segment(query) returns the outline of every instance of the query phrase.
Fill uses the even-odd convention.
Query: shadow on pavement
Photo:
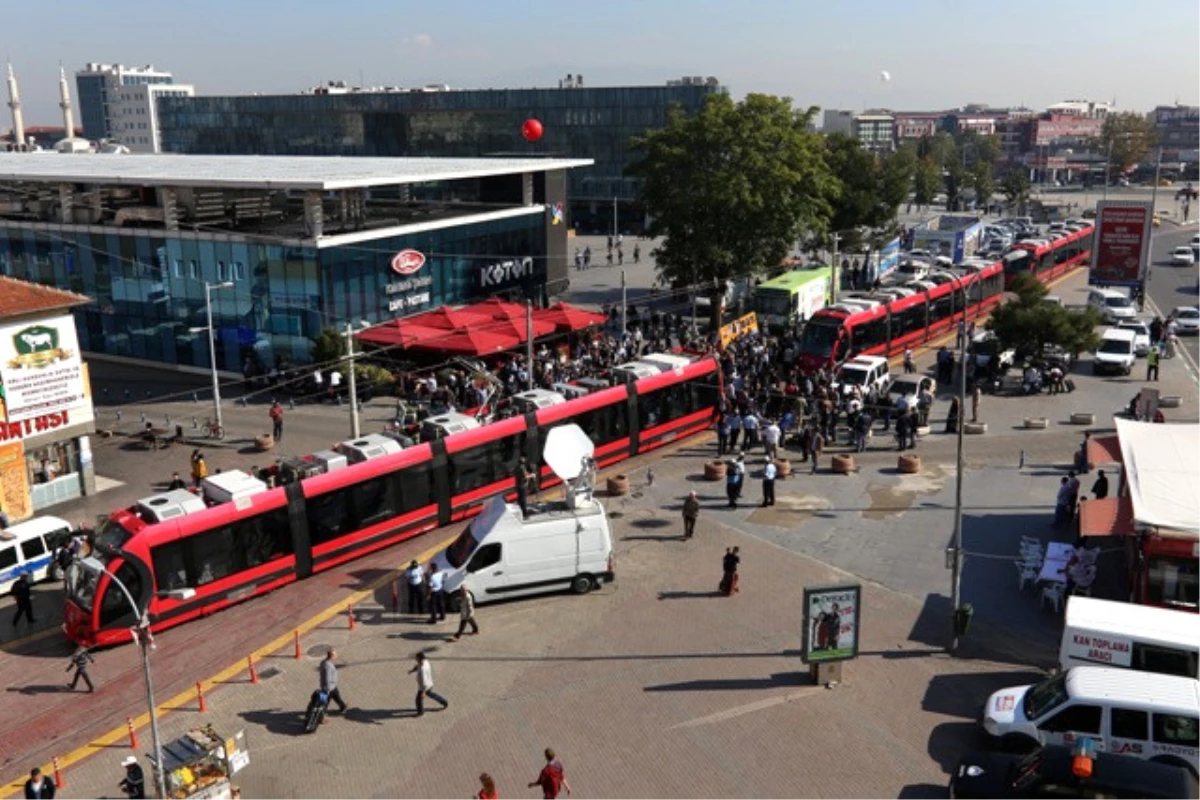
[[[718,679],[706,679],[648,686],[643,688],[645,692],[749,690],[815,685],[808,673],[787,672],[773,674],[768,678]]]
[[[688,591],[677,590],[679,591],[660,591],[657,596],[659,600],[686,599],[709,598],[724,597],[723,593],[715,590],[706,592]]]
[[[910,784],[901,788],[897,796],[901,800],[911,799],[915,800],[927,798],[945,798],[949,796],[948,791],[948,787],[939,785],[929,784]]]
[[[1042,680],[1046,675],[1032,670],[1019,671],[978,673],[974,672],[935,675],[929,682],[921,705],[923,711],[975,720],[988,695],[1004,687],[1029,684]]]
[[[657,541],[662,542],[679,541],[683,541],[682,535],[675,535],[661,535],[657,536],[651,535],[629,535],[621,537],[618,541]]]
[[[304,711],[291,711],[285,712],[278,709],[239,712],[239,716],[250,723],[262,726],[270,733],[288,735],[304,735]]]
[[[927,748],[929,756],[948,774],[955,768],[964,753],[979,746],[979,732],[976,723],[958,722],[948,722],[937,726],[931,732]],[[945,789],[940,796],[945,796]]]
[[[74,692],[64,683],[58,684],[34,684],[23,686],[8,687],[5,691],[28,695],[70,693]]]
[[[418,715],[415,709],[369,709],[350,707],[342,715],[347,721],[365,724],[380,725],[387,720],[407,718],[414,718]]]

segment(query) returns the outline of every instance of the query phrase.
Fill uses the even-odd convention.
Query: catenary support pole
[[[352,323],[346,322],[346,361],[349,370],[348,379],[350,410],[351,432],[352,438],[358,438],[361,434],[357,395],[356,375],[353,346],[354,336]]]

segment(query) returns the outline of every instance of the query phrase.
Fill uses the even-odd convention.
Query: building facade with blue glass
[[[163,152],[194,154],[327,155],[382,157],[432,156],[437,157],[543,156],[592,159],[593,166],[571,170],[568,175],[569,221],[584,230],[612,230],[613,200],[618,201],[621,228],[636,232],[645,216],[634,204],[638,183],[624,173],[632,159],[631,138],[665,126],[672,106],[691,113],[701,108],[709,95],[726,91],[715,78],[690,78],[660,86],[616,87],[585,87],[574,78],[563,88],[478,90],[357,91],[273,96],[209,96],[162,98],[158,102],[158,120]],[[522,123],[531,117],[543,123],[544,136],[533,144],[522,139]]]
[[[566,225],[555,223],[554,206],[565,202],[566,170],[582,162],[542,159],[407,160],[100,155],[30,157],[18,154],[0,156],[0,274],[74,291],[93,300],[75,310],[80,347],[90,353],[196,367],[209,366],[205,285],[232,284],[212,291],[217,367],[228,372],[310,362],[312,341],[325,329],[383,320],[496,295],[544,302],[566,283]]]

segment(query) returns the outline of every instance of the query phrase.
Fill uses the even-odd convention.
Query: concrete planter
[[[921,468],[921,460],[919,456],[913,455],[901,455],[898,459],[898,471],[903,474],[915,474],[920,472]]]
[[[965,422],[963,425],[963,430],[965,434],[976,435],[987,433],[988,428],[987,423],[981,423]]]
[[[617,475],[607,479],[607,494],[610,496],[622,496],[628,494],[629,490],[629,480],[627,476],[623,475]]]
[[[268,451],[272,449],[275,443],[272,435],[268,434],[263,434],[255,437],[255,446],[260,451]]]
[[[835,474],[849,474],[857,470],[855,458],[851,455],[845,454],[832,455],[832,469]]]
[[[1049,422],[1048,418],[1040,417],[1024,418],[1024,426],[1026,429],[1037,430],[1048,428]]]
[[[1078,425],[1091,425],[1095,423],[1095,414],[1091,412],[1073,412],[1070,417],[1070,423]]]
[[[1159,397],[1159,406],[1162,408],[1179,408],[1181,405],[1182,396],[1172,395],[1164,395]]]
[[[727,464],[723,461],[718,460],[716,461],[709,461],[704,464],[704,475],[706,480],[713,481],[719,481],[725,479],[727,472]]]

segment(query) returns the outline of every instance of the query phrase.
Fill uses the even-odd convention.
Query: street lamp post
[[[218,289],[232,288],[235,284],[231,281],[225,281],[213,284],[206,281],[205,286],[206,313],[207,319],[207,330],[209,342],[211,374],[214,408],[215,422],[218,430],[223,430],[223,423],[220,403],[219,380],[215,356],[215,331],[213,323],[212,304],[212,291]]]
[[[119,588],[138,621],[138,625],[133,631],[141,650],[143,674],[150,719],[154,762],[154,775],[157,797],[166,799],[165,773],[160,735],[157,718],[157,710],[151,674],[149,652],[154,647],[147,610],[140,609],[128,589],[121,580],[101,564],[77,562],[83,568],[94,568],[108,576],[111,582]],[[159,593],[164,596],[184,600],[194,596],[195,592],[191,589]]]

